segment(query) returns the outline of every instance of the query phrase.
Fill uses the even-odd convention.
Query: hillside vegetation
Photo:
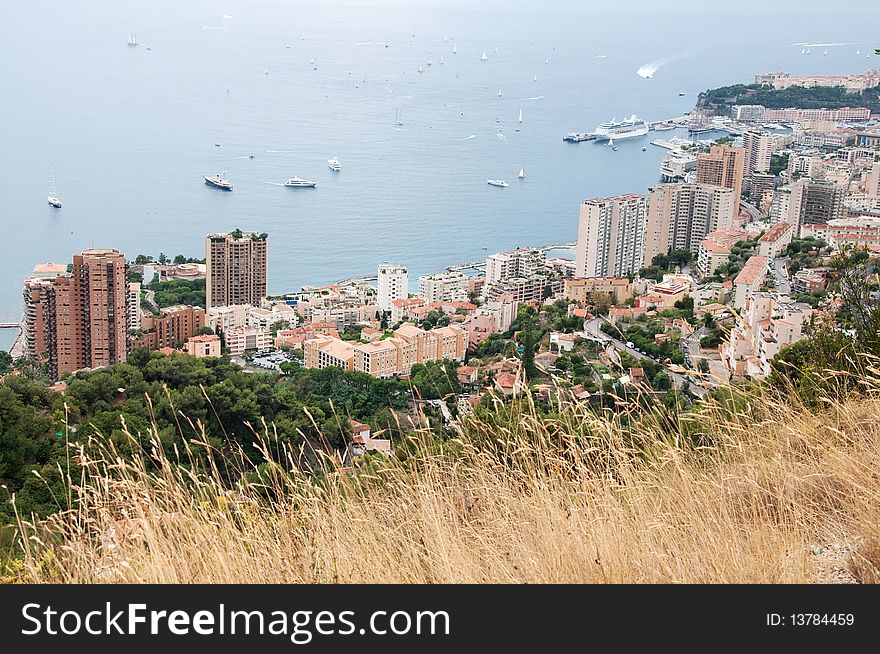
[[[714,109],[718,113],[727,113],[730,106],[738,104],[759,105],[772,109],[794,108],[807,109],[857,107],[867,107],[874,113],[880,112],[880,87],[873,87],[859,93],[849,93],[842,87],[819,87],[809,88],[797,86],[777,90],[760,84],[739,84],[703,91],[698,98],[698,106]]]
[[[539,414],[528,397],[461,420],[453,438],[436,441],[427,425],[413,432],[392,460],[364,458],[354,471],[327,457],[319,476],[291,473],[298,452],[280,444],[270,425],[254,425],[253,440],[264,462],[229,487],[230,461],[212,457],[205,443],[193,438],[180,453],[181,463],[172,462],[155,440],[126,461],[112,445],[84,444],[70,454],[83,468],[69,482],[75,508],[34,522],[20,515],[23,555],[10,567],[9,579],[30,582],[247,582],[554,582],[876,582],[880,577],[880,420],[880,369],[871,366],[858,401],[829,402],[817,413],[797,403],[795,394],[758,390],[721,392],[698,412],[680,415],[659,405],[648,411],[597,414],[564,399],[552,417]],[[236,465],[249,469],[242,455]]]

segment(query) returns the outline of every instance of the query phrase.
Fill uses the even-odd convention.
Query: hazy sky
[[[788,13],[806,14],[851,13],[856,21],[865,16],[876,16],[880,11],[880,3],[876,0],[836,0],[832,4],[825,0],[738,0],[734,3],[725,3],[714,0],[627,0],[623,2],[610,2],[606,0],[546,0],[540,3],[533,0],[328,0],[323,0],[322,5],[374,6],[441,9],[446,8],[468,8],[474,10],[512,11],[556,14],[661,13],[665,14],[738,15],[752,11],[767,15],[784,15]],[[593,26],[584,26],[586,30],[597,29]]]

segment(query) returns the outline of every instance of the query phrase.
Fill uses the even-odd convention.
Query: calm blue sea
[[[5,6],[0,24],[0,228],[0,320],[17,320],[21,313],[20,283],[38,261],[69,261],[74,251],[95,246],[119,248],[132,258],[139,253],[203,256],[204,234],[238,227],[270,233],[270,292],[277,293],[371,272],[384,260],[408,265],[412,278],[504,248],[575,240],[579,201],[588,197],[643,191],[656,181],[664,150],[649,145],[650,137],[619,142],[618,152],[592,143],[569,145],[560,140],[569,131],[590,131],[601,121],[634,113],[651,121],[690,111],[699,91],[776,69],[805,74],[857,72],[880,62],[863,56],[875,46],[878,9],[874,2],[853,13],[840,4],[835,15],[783,9],[759,21],[745,9],[733,15],[688,10],[671,4],[605,8],[604,13],[572,4],[494,3],[495,9],[476,9],[459,2],[316,2],[200,0],[92,1],[30,0]],[[222,172],[236,185],[232,194],[208,188],[201,176]],[[293,175],[318,180],[317,190],[290,190],[279,185]],[[45,201],[51,166],[64,209],[51,210]],[[646,63],[659,67],[649,80],[635,74]],[[510,188],[487,187],[488,178],[507,178]],[[812,48],[812,56],[802,56],[800,42],[832,45]],[[341,160],[342,173],[328,171],[328,158]],[[0,347],[8,347],[12,332],[0,332]],[[127,47],[128,33],[136,33],[140,46]]]

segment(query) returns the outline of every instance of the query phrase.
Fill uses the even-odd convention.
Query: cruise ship
[[[206,184],[219,188],[223,190],[231,191],[233,187],[232,183],[228,180],[223,178],[218,174],[210,177],[206,176],[204,177]]]
[[[648,127],[645,121],[640,119],[634,115],[622,121],[613,120],[600,124],[593,133],[597,140],[608,140],[614,138],[619,139],[642,136],[648,133]]]
[[[296,188],[316,188],[316,182],[307,180],[294,176],[285,183],[284,186]]]

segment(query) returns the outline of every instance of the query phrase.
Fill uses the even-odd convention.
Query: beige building
[[[621,304],[633,296],[632,284],[628,278],[602,277],[589,277],[565,280],[564,287],[564,297],[570,301],[587,303],[593,293],[602,292],[609,294],[612,304]]]
[[[753,255],[748,260],[733,282],[734,292],[734,300],[733,305],[736,309],[742,307],[748,294],[759,291],[761,286],[766,278],[768,266],[768,258],[757,255]]]
[[[215,335],[202,335],[190,337],[185,344],[185,351],[191,355],[200,358],[221,356],[221,340],[219,336]]]
[[[772,372],[771,362],[783,347],[795,343],[804,337],[803,327],[813,313],[809,305],[795,302],[786,297],[781,297],[771,293],[751,293],[745,299],[739,315],[739,319],[722,351],[722,360],[733,378],[751,377],[757,379],[766,378]]]
[[[698,249],[697,260],[697,273],[702,278],[711,277],[720,266],[729,262],[731,251],[729,246],[723,245],[712,239],[709,238],[702,240]]]
[[[770,133],[757,131],[747,131],[743,134],[744,166],[744,177],[748,177],[754,172],[763,172],[768,171],[770,167],[773,144],[773,138]]]
[[[806,223],[801,226],[801,237],[805,238],[810,236],[823,240],[836,250],[846,245],[861,247],[876,248],[880,247],[880,216],[862,216],[861,217],[843,218],[831,220],[827,223],[812,224]]]
[[[768,259],[774,259],[782,255],[791,241],[793,234],[793,228],[791,224],[787,222],[778,222],[771,227],[764,235],[759,238],[759,249],[758,254]]]
[[[847,91],[854,92],[860,91],[880,85],[880,70],[874,69],[869,69],[865,73],[844,75],[826,76],[817,75],[803,76],[793,76],[789,73],[779,72],[756,75],[755,84],[767,84],[776,89],[784,89],[794,86],[810,88],[819,87],[844,87]]]
[[[242,304],[259,305],[261,300],[267,296],[268,241],[267,234],[245,233],[238,232],[211,234],[206,237],[206,304],[207,308]]]
[[[742,193],[745,159],[745,149],[726,145],[712,145],[709,153],[702,154],[697,157],[696,175],[695,183],[720,186],[732,189],[737,199]]]
[[[644,265],[648,265],[656,254],[664,254],[673,249],[689,250],[697,255],[700,242],[712,231],[732,228],[738,202],[732,189],[715,186],[696,184],[662,184],[649,189],[645,240]]]
[[[267,330],[257,327],[249,326],[233,328],[223,333],[226,342],[226,346],[231,356],[240,356],[249,351],[273,349],[273,339],[271,333]]]
[[[352,370],[366,373],[376,377],[389,377],[409,373],[413,365],[442,360],[463,360],[468,344],[468,334],[456,325],[425,331],[410,323],[405,323],[393,332],[395,336],[366,343],[345,341],[333,336],[318,335],[304,342],[305,366],[311,368],[339,367],[345,370]]]
[[[629,194],[624,195],[586,200],[581,204],[576,252],[575,277],[614,277],[635,273],[641,268],[645,249],[645,226],[647,211],[647,200],[641,195]]]

